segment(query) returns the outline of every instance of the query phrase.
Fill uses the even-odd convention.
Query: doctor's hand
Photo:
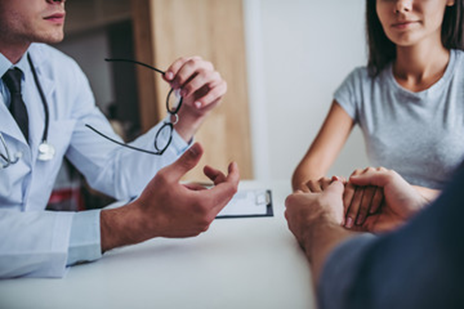
[[[228,175],[208,166],[204,168],[205,175],[213,181],[215,186],[209,189],[194,185],[186,185],[179,183],[180,179],[190,170],[197,165],[203,153],[203,149],[200,144],[196,143],[185,152],[176,162],[160,170],[147,186],[139,198],[126,206],[114,209],[102,210],[101,215],[101,238],[102,252],[117,247],[141,242],[156,237],[172,237],[179,238],[196,236],[207,230],[216,216],[220,212],[236,193],[240,177],[237,163],[230,163],[228,170]]]
[[[349,181],[355,185],[363,187],[368,186],[374,186],[383,191],[384,199],[380,207],[375,214],[369,215],[361,227],[355,227],[355,230],[359,230],[373,232],[384,232],[393,230],[405,223],[413,216],[427,205],[429,202],[425,197],[418,193],[416,189],[412,186],[397,173],[393,170],[381,169],[377,170],[373,169],[359,175],[354,175],[350,177]]]
[[[164,78],[171,86],[174,90],[179,90],[183,100],[183,104],[178,113],[179,121],[175,126],[176,130],[185,141],[189,142],[211,110],[217,106],[221,101],[227,90],[227,84],[215,69],[212,63],[204,60],[201,57],[195,56],[193,57],[183,57],[176,60],[166,71]]]

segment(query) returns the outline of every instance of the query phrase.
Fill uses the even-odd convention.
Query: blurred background
[[[220,107],[216,108],[195,138],[205,146],[206,153],[200,165],[210,164],[224,170],[230,160],[239,162],[243,179],[271,180],[290,179],[293,171],[319,130],[332,101],[333,93],[350,71],[366,63],[366,49],[364,24],[365,0],[337,0],[327,1],[305,0],[81,0],[67,2],[66,40],[55,46],[75,59],[87,75],[95,95],[96,103],[112,122],[116,130],[126,141],[130,141],[165,117],[164,99],[169,88],[157,74],[143,68],[105,62],[104,58],[112,57],[136,59],[165,70],[179,56],[199,55],[212,62],[228,83],[228,92]],[[67,163],[56,186],[55,202],[60,200],[60,194],[71,188],[71,195],[61,194],[62,199],[80,204],[80,208],[99,207],[108,202],[107,198],[87,188],[74,169]],[[356,128],[330,173],[347,176],[356,168],[367,166],[363,137]],[[187,180],[204,180],[199,168],[187,176]]]

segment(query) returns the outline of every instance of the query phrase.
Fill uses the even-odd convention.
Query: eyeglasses
[[[15,155],[13,159],[12,157],[5,141],[3,134],[0,133],[0,139],[2,146],[3,150],[0,153],[0,158],[6,162],[6,163],[0,165],[0,170],[8,168],[9,166],[17,163],[23,154],[18,152]],[[5,154],[1,153],[4,151]]]
[[[151,151],[135,147],[118,141],[105,135],[90,125],[86,124],[86,126],[101,136],[119,145],[138,151],[155,155],[162,155],[172,142],[172,137],[174,126],[179,120],[178,113],[182,104],[183,99],[178,92],[171,88],[166,97],[166,109],[170,116],[168,120],[164,122],[155,135],[154,145],[155,151]],[[151,69],[163,75],[165,74],[165,72],[149,65],[138,61],[127,59],[105,59],[105,61],[112,62],[126,62],[140,65]]]

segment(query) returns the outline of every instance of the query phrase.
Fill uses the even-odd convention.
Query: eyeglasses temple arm
[[[85,124],[85,126],[89,128],[101,136],[121,146],[149,154],[156,155],[160,155],[163,153],[149,151],[144,149],[139,148],[123,143],[109,137],[99,131],[91,126],[92,125]]]
[[[165,75],[165,72],[161,70],[147,64],[134,60],[129,59],[113,58],[105,58],[104,60],[108,62],[125,62],[134,63],[151,69],[163,75]]]

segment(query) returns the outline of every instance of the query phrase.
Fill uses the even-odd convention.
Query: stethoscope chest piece
[[[52,145],[47,142],[48,135],[49,121],[49,113],[47,101],[37,75],[36,71],[29,53],[28,54],[28,59],[34,79],[42,101],[44,109],[45,117],[45,122],[42,140],[39,146],[39,153],[37,158],[41,161],[48,161],[54,158],[55,153],[55,149]]]
[[[44,141],[39,145],[39,149],[38,160],[43,161],[48,161],[54,158],[55,152],[55,148],[50,144],[49,144],[45,141]]]

